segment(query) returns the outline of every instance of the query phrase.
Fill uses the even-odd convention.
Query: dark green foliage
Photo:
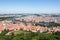
[[[40,33],[39,31],[37,32],[25,31],[20,30],[23,31],[19,34],[17,34],[15,35],[13,31],[10,35],[4,35],[7,33],[5,29],[0,35],[0,40],[60,40],[60,32],[53,32],[52,34],[50,33]],[[2,34],[3,32],[3,36]]]
[[[9,32],[9,30],[5,30],[1,32],[3,33],[0,34],[0,36],[4,36],[5,34]]]
[[[0,17],[0,21],[6,20],[10,18],[15,18],[13,17]]]
[[[60,26],[60,23],[50,22],[38,22],[40,23],[35,23],[35,27],[36,26],[40,25],[38,26],[43,26],[46,27],[44,26],[49,27],[55,27]]]
[[[59,26],[60,26],[60,24],[59,23],[51,22],[50,21],[50,26],[56,26],[54,27]]]

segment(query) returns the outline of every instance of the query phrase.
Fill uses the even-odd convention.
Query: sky
[[[60,13],[60,0],[0,0],[0,14],[5,13]]]

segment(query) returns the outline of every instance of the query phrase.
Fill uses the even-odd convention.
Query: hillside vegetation
[[[4,32],[3,30],[1,34],[0,32],[0,40],[60,40],[60,32],[47,33],[40,33],[39,31],[37,32],[26,31],[20,30],[22,31],[14,31],[12,32],[8,35],[6,34],[10,32],[9,30],[4,30]]]

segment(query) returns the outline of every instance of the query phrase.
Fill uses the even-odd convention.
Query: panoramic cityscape
[[[60,40],[60,0],[0,0],[0,40]]]
[[[42,15],[38,14],[1,14],[0,17],[0,32],[6,29],[7,30],[20,30],[21,29],[34,32],[41,31],[39,32],[44,32],[48,30],[49,32],[53,32],[54,31],[55,32],[60,31],[60,26],[59,28],[60,24],[60,20],[59,17],[60,19],[60,14],[40,14]]]

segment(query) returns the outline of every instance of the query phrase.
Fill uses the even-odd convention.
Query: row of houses
[[[16,24],[11,23],[13,22],[0,21],[0,32],[1,32],[6,29],[7,30],[15,30],[13,31],[18,30],[22,30],[20,29],[25,30],[35,32],[39,31],[42,32],[46,32],[48,30],[50,32],[52,32],[55,31],[53,32],[60,31],[60,27],[59,26],[57,27],[52,27],[48,28],[50,27],[38,26],[33,25],[30,23],[29,22],[26,26],[24,23],[20,22],[16,22]]]

